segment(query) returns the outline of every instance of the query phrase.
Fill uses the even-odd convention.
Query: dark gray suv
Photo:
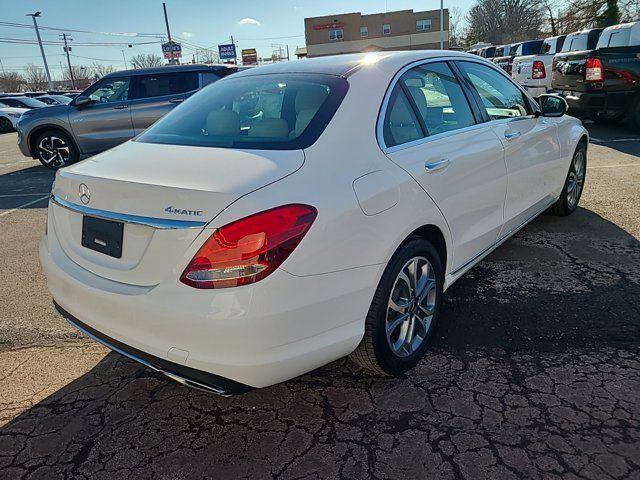
[[[236,66],[180,65],[115,72],[105,76],[79,95],[69,105],[57,105],[31,110],[22,115],[17,127],[19,148],[25,156],[39,159],[47,168],[58,169],[79,159],[111,148],[137,135],[199,89],[238,70]]]

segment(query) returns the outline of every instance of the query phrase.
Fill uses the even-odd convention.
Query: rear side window
[[[150,98],[185,93],[194,90],[198,88],[198,72],[176,72],[172,73],[164,73],[144,75],[134,77],[135,85],[135,90],[134,99]]]
[[[467,75],[478,93],[488,115],[491,120],[498,120],[506,118],[525,116],[529,114],[528,103],[520,89],[508,78],[500,72],[488,66],[470,62],[459,62],[459,64]]]
[[[399,84],[396,84],[391,94],[383,126],[383,134],[385,145],[390,147],[414,141],[423,138],[421,127],[412,107],[407,97]]]
[[[428,64],[414,68],[403,74],[400,80],[409,96],[413,101],[427,131],[428,136],[471,126],[475,121],[470,107],[462,89],[450,68],[446,63],[438,62]]]
[[[216,82],[191,97],[138,137],[137,141],[148,143],[255,149],[288,150],[306,148],[316,141],[326,127],[347,92],[348,84],[345,79],[329,75],[275,74],[271,75],[249,75],[230,78]]]

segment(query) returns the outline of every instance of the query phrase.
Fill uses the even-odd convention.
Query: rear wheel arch
[[[446,275],[447,269],[448,251],[446,239],[441,229],[435,225],[431,224],[426,224],[414,230],[401,244],[398,249],[408,241],[416,237],[423,238],[429,241],[435,248],[440,258],[443,269]]]

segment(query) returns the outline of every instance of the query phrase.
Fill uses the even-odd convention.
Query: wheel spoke
[[[386,330],[387,338],[390,339],[391,335],[395,332],[397,328],[401,325],[409,318],[409,314],[402,314],[395,319],[390,323],[387,324]]]
[[[392,297],[389,299],[388,308],[400,314],[404,314],[409,304],[409,301],[405,299],[397,299],[403,301],[397,301],[392,298]]]

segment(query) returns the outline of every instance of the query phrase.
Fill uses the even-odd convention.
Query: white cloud
[[[257,20],[253,18],[249,17],[248,17],[241,19],[238,23],[241,25],[255,25],[259,26],[261,23]]]
[[[185,37],[186,38],[190,38],[194,36],[195,35],[191,32],[185,31],[186,32],[181,32],[181,36]]]

